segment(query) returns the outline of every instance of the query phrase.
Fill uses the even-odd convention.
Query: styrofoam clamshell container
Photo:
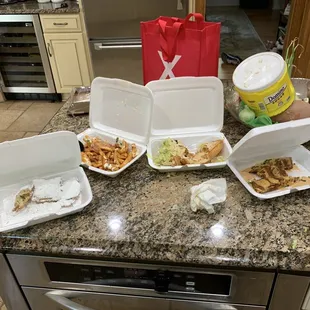
[[[114,144],[117,137],[124,139],[130,143],[135,143],[139,154],[130,162],[118,171],[112,172],[89,166],[87,166],[88,169],[110,177],[115,177],[130,166],[142,156],[146,151],[146,146],[148,141],[149,135],[153,103],[153,97],[151,91],[147,88],[143,86],[119,79],[113,79],[98,77],[93,80],[91,87],[90,113],[89,120],[90,128],[78,135],[78,139],[83,143],[84,136],[96,137]]]
[[[224,120],[224,108],[223,85],[219,79],[214,77],[181,77],[168,80],[153,81],[145,85],[153,92],[154,103],[151,127],[151,132],[147,150],[149,166],[162,172],[220,168],[226,166],[227,161],[217,163],[203,164],[195,164],[183,166],[157,166],[152,159],[158,154],[158,151],[163,141],[168,138],[177,139],[185,145],[190,151],[195,152],[202,143],[223,139],[224,143],[224,147],[221,156],[228,158],[232,150],[230,145],[223,133],[221,133]]]
[[[78,141],[74,133],[65,131],[52,133],[18,140],[0,143],[0,232],[7,232],[23,228],[58,218],[81,211],[85,207],[92,201],[92,192],[86,175],[83,168],[79,167],[80,163],[80,151]],[[49,179],[55,177],[60,177],[65,181],[71,178],[75,178],[79,181],[81,188],[79,203],[71,207],[61,208],[58,212],[35,216],[30,220],[17,220],[12,223],[3,221],[4,211],[4,200],[9,196],[14,195],[23,187],[30,184],[35,179]]]
[[[305,190],[310,188],[310,186],[306,185],[298,187],[287,188],[262,194],[256,192],[253,188],[242,176],[240,172],[254,165],[262,162],[267,159],[286,157],[292,157],[293,161],[299,169],[299,171],[292,171],[288,174],[295,177],[310,176],[310,152],[302,145],[310,140],[310,118],[282,123],[253,129],[236,144],[228,161],[228,165],[239,180],[250,193],[262,200],[269,199],[289,194],[293,192]]]

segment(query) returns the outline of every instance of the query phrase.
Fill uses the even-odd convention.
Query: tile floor
[[[8,101],[0,103],[0,143],[6,141],[37,135],[41,132],[51,119],[58,111],[62,107],[63,103],[55,103],[40,101]]]

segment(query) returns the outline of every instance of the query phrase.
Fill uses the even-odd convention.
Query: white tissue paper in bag
[[[227,195],[227,186],[226,179],[222,178],[216,179],[209,180],[199,185],[191,187],[191,208],[195,213],[199,210],[204,209],[210,214],[215,212],[213,205],[218,203],[225,202]]]

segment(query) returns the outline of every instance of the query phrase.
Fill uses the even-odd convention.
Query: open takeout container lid
[[[126,139],[130,140],[139,144],[146,145],[148,141],[150,128],[153,102],[153,97],[151,91],[146,87],[123,80],[98,77],[93,80],[91,87],[90,112],[89,121],[90,127],[104,133],[108,133]]]
[[[272,198],[290,193],[289,189],[261,194],[257,193],[243,178],[240,173],[240,171],[267,159],[275,157],[279,157],[289,151],[299,147],[310,140],[310,118],[307,118],[273,125],[255,128],[248,132],[234,147],[228,161],[228,165],[244,186],[248,189],[250,193],[261,199],[267,199]],[[310,161],[310,152],[307,151],[305,161]],[[240,170],[237,166],[242,167]]]
[[[298,146],[307,142],[310,140],[310,118],[288,122],[255,128],[250,131],[235,145],[229,158],[229,161],[244,161],[251,157],[264,157],[290,149],[295,146]]]
[[[153,92],[154,104],[152,116],[151,133],[151,138],[166,138],[172,135],[197,134],[211,132],[218,132],[222,130],[224,119],[224,108],[223,85],[221,81],[215,77],[181,77],[168,80],[153,81],[145,85]]]
[[[68,171],[79,167],[81,161],[80,156],[80,151],[78,141],[76,136],[74,133],[67,131],[61,131],[17,140],[5,142],[0,144],[0,188],[8,185],[17,183],[23,180],[38,178],[47,175],[60,173],[64,171]]]

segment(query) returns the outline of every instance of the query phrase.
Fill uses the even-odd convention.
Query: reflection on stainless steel
[[[42,30],[38,15],[0,15],[0,67],[3,92],[14,93],[55,93],[55,88],[50,67],[44,42]]]
[[[59,310],[58,304],[63,310],[103,310],[107,309],[114,310],[129,310],[127,309],[141,310],[200,310],[204,309],[209,310],[263,310],[267,308],[261,306],[239,305],[220,304],[212,302],[184,301],[159,297],[155,298],[144,298],[125,295],[116,295],[79,292],[56,291],[45,289],[28,288],[24,288],[24,292],[33,310]],[[74,302],[70,300],[71,298]]]
[[[116,310],[127,310],[131,308],[138,310],[152,309],[187,310],[198,310],[202,309],[215,310],[221,309],[230,310],[262,310],[266,308],[274,277],[273,272],[259,272],[182,267],[163,265],[101,261],[52,257],[42,257],[9,254],[8,259],[21,286],[33,310],[57,310],[60,306],[45,295],[61,296],[67,299],[58,299],[58,303],[65,304],[70,300],[74,303],[95,310],[109,309]],[[66,309],[79,309],[73,303],[70,308],[60,307]],[[214,277],[212,282],[205,281],[206,277]],[[170,287],[165,281],[172,282]],[[159,293],[163,289],[165,294]],[[165,277],[168,272],[169,278]],[[73,273],[77,276],[72,278]]]
[[[83,5],[85,16],[86,26],[88,34],[94,72],[95,76],[100,76],[125,79],[137,83],[143,84],[142,71],[142,56],[140,34],[140,21],[154,20],[160,16],[166,16],[185,17],[188,12],[188,1],[180,0],[133,0],[129,1],[125,0],[105,0],[104,10],[97,10],[102,4],[102,0],[83,0]]]
[[[0,295],[3,300],[5,305],[8,310],[28,310],[28,306],[27,306],[23,296],[17,283],[6,261],[4,255],[0,254]]]
[[[45,296],[54,302],[56,305],[61,307],[62,308],[72,310],[93,310],[93,309],[86,307],[80,305],[75,302],[71,301],[67,296],[66,298],[66,293],[61,291],[53,291],[46,293]],[[73,294],[69,297],[73,298],[77,295],[79,294]]]
[[[279,274],[276,281],[273,295],[270,306],[270,310],[301,310],[305,297],[310,286],[310,276],[303,276],[284,274]]]

